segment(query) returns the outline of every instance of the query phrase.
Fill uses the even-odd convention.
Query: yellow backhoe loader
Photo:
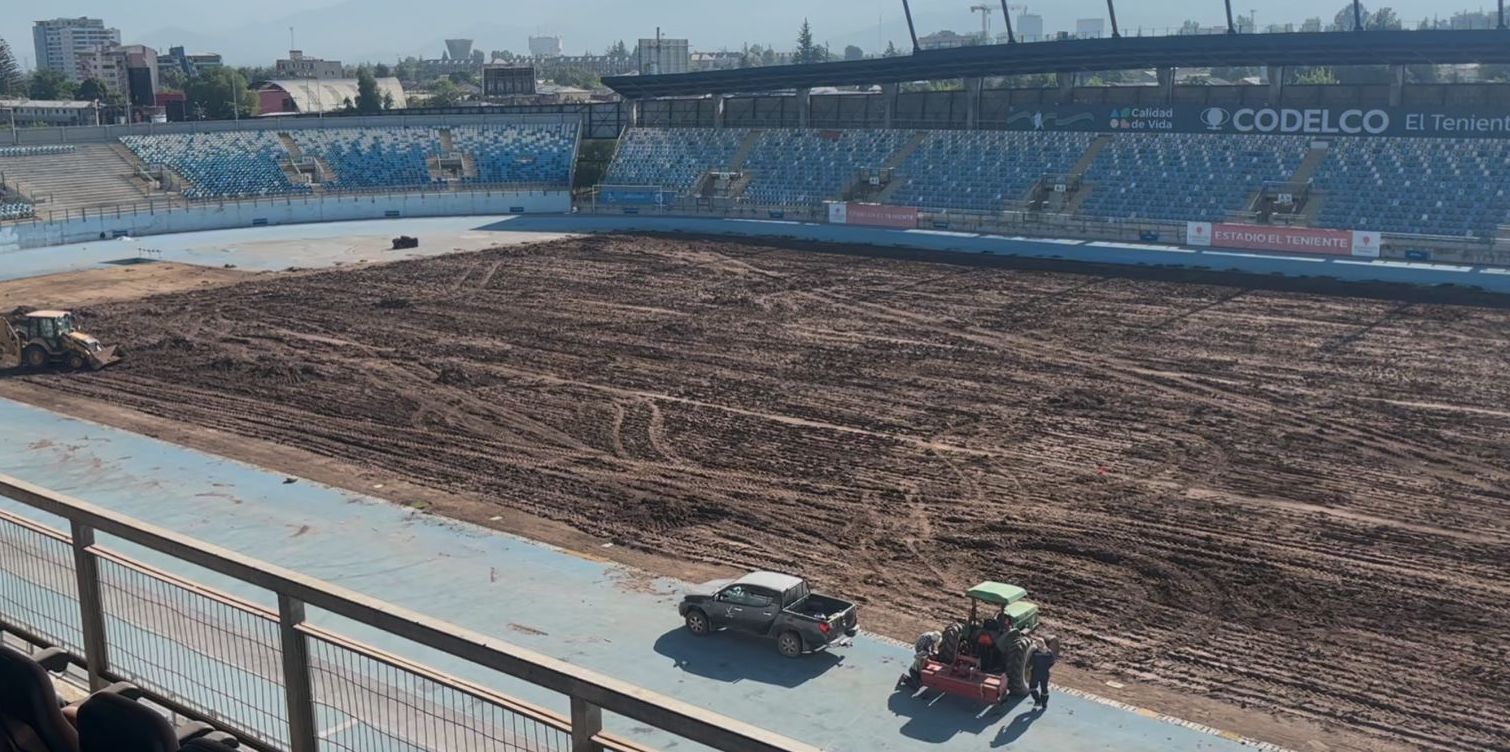
[[[66,311],[44,310],[27,313],[19,327],[6,320],[0,319],[0,365],[13,365],[17,363],[23,368],[35,370],[54,365],[65,367],[69,370],[80,370],[87,367],[97,371],[120,360],[116,346],[103,346],[95,337],[77,330],[72,314]]]

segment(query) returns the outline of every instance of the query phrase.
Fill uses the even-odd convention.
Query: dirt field
[[[154,294],[222,286],[246,279],[254,273],[230,269],[214,268],[167,262],[154,262],[144,264],[96,269],[0,282],[0,312],[8,312],[20,306],[35,308],[80,308],[106,302],[135,299]]]
[[[1422,749],[1510,749],[1510,325],[1508,310],[1053,271],[983,267],[693,239],[598,237],[295,277],[258,277],[233,286],[93,307],[89,324],[106,341],[128,343],[129,360],[103,373],[19,379],[177,421],[272,441],[551,518],[627,545],[707,562],[797,570],[866,603],[866,622],[893,628],[951,614],[961,589],[985,577],[1020,582],[1036,595],[1075,666],[1336,730],[1325,748],[1368,748],[1358,738]]]

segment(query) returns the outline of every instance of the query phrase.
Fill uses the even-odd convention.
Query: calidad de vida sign
[[[1202,222],[1187,222],[1186,242],[1190,246],[1372,258],[1378,258],[1381,250],[1381,237],[1379,232],[1317,228],[1280,227]]]
[[[1010,130],[1122,132],[1166,132],[1224,134],[1293,135],[1323,137],[1377,137],[1386,136],[1510,138],[1510,107],[1499,111],[1441,111],[1401,108],[1340,107],[1330,108],[1242,107],[1180,105],[1163,107],[1074,106],[1055,108],[1016,108],[1009,114],[1006,125]]]

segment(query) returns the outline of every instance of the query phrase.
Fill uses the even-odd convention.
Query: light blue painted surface
[[[0,399],[0,471],[155,524],[324,579],[833,750],[978,750],[985,748],[1118,752],[1243,749],[1233,742],[1068,695],[1056,694],[1051,712],[1039,717],[1019,706],[981,716],[974,705],[947,698],[934,703],[891,692],[895,679],[909,659],[909,650],[863,636],[852,647],[793,661],[780,658],[769,644],[722,635],[695,641],[681,630],[674,606],[680,584],[665,580],[634,584],[628,571],[496,532],[434,518],[390,503],[300,480],[287,485],[283,475]],[[567,709],[562,699],[322,614],[312,614],[314,622],[559,711]],[[264,604],[272,599],[226,579],[106,539],[107,546]],[[611,717],[609,727],[664,750],[695,748]],[[340,713],[322,714],[339,727]],[[11,501],[0,500],[6,509],[24,511]]]

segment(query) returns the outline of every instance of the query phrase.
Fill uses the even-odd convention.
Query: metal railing
[[[470,752],[644,752],[644,747],[603,731],[605,711],[692,742],[732,752],[817,752],[814,748],[752,726],[546,656],[1,475],[0,495],[67,522],[67,534],[24,516],[0,510],[0,628],[35,643],[65,648],[85,666],[93,689],[121,680],[138,685],[149,700],[180,714],[209,721],[243,739],[244,746],[265,752],[367,752],[378,748]],[[305,609],[316,609],[563,695],[569,716],[542,708],[360,642],[309,622]],[[182,564],[201,568],[252,587],[273,606],[259,604],[159,569],[96,543],[97,532],[137,545]]]

